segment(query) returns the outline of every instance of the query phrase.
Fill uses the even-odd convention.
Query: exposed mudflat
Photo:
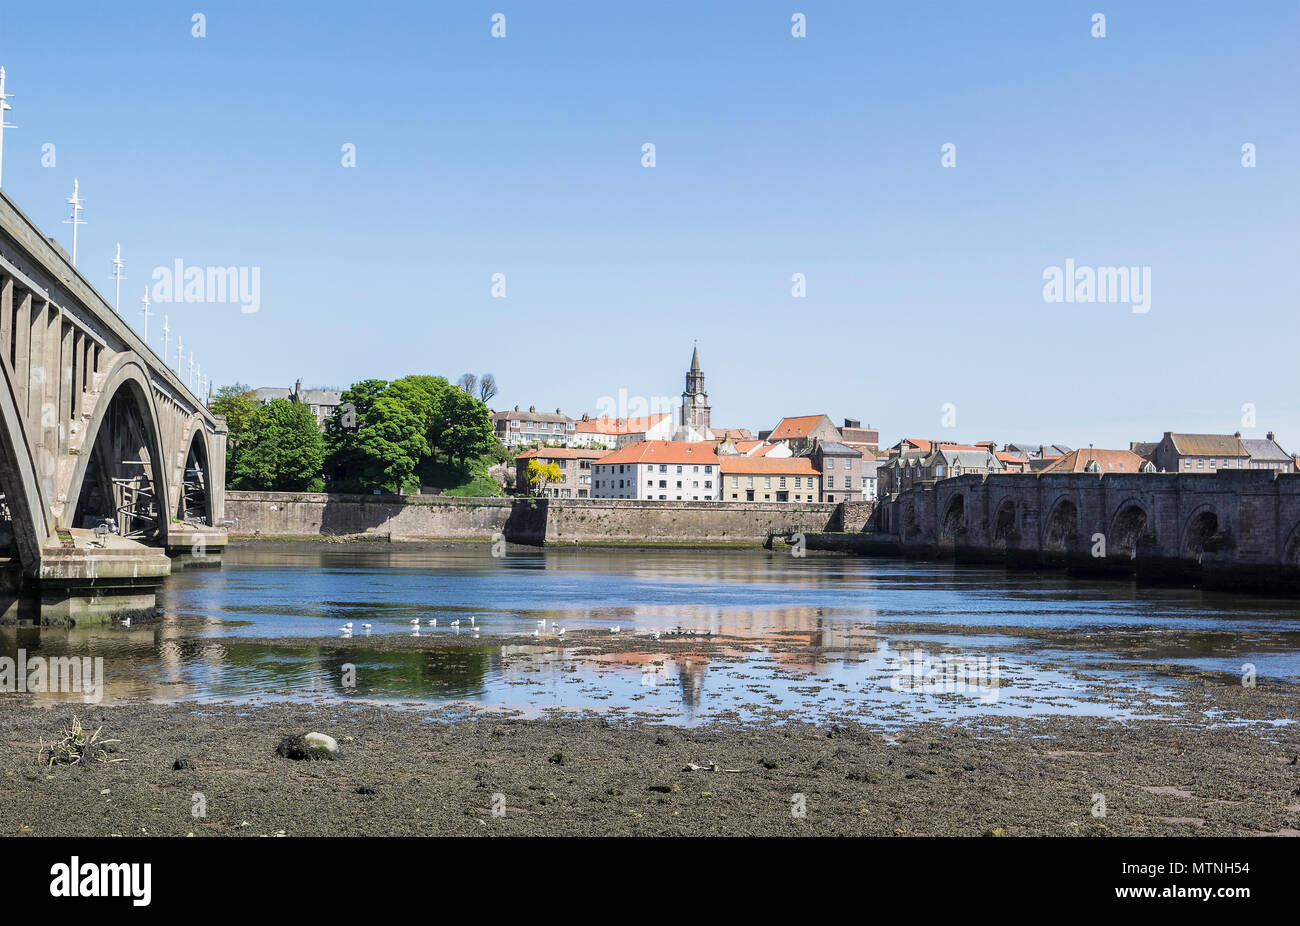
[[[61,835],[780,835],[817,834],[868,835],[1300,835],[1300,730],[1266,721],[1297,717],[1297,686],[1275,683],[1244,690],[1238,681],[1207,675],[1190,681],[1189,704],[1173,719],[1126,722],[1064,717],[919,724],[888,733],[842,718],[811,725],[774,712],[761,724],[714,723],[686,730],[619,712],[529,720],[451,708],[433,712],[354,703],[223,705],[132,703],[43,707],[7,698],[0,702],[0,834]],[[128,761],[48,768],[37,765],[40,740],[48,741],[76,713],[85,725],[119,741],[110,756]],[[291,761],[274,754],[282,737],[311,731],[327,733],[342,745],[337,761]],[[1206,725],[1206,710],[1231,717],[1236,725]],[[194,766],[174,771],[178,758]]]

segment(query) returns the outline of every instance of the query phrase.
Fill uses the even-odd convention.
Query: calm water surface
[[[0,654],[104,656],[107,698],[224,700],[355,699],[419,710],[450,704],[536,716],[551,710],[599,709],[689,723],[780,710],[811,719],[838,714],[888,724],[971,715],[1096,714],[1123,718],[1151,714],[1178,695],[1179,680],[1150,666],[1152,662],[1236,673],[1252,662],[1260,676],[1300,681],[1300,603],[992,570],[886,559],[791,557],[785,552],[561,550],[515,552],[496,560],[483,549],[331,551],[314,547],[303,551],[228,550],[222,569],[178,571],[158,595],[165,619],[138,627],[0,628]],[[585,635],[608,639],[615,624],[624,635],[685,630],[730,638],[648,645],[640,652],[601,656],[579,653]],[[410,621],[419,618],[422,635],[458,635],[463,649],[385,652],[367,646],[361,624],[372,623],[371,638],[411,633]],[[1188,631],[1182,643],[1156,651],[1107,643],[1159,628]],[[338,636],[348,620],[355,625],[352,640],[340,645],[304,645],[303,637]],[[531,634],[547,621],[531,645],[502,645],[493,638]],[[1066,640],[1019,635],[1045,629],[1071,630]],[[348,665],[355,666],[355,687],[345,687]],[[921,666],[941,674],[919,679],[913,673]],[[966,666],[964,677],[941,673],[953,666]]]

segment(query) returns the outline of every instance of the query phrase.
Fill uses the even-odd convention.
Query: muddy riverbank
[[[0,833],[11,835],[715,835],[1300,835],[1300,735],[1293,724],[1277,723],[1297,717],[1297,686],[1276,683],[1248,689],[1207,673],[1193,680],[1185,705],[1170,719],[1119,722],[1097,718],[1043,717],[916,724],[889,732],[844,716],[810,725],[775,711],[758,725],[719,721],[689,729],[655,723],[626,710],[530,719],[454,706],[438,709],[324,701],[304,705],[157,703],[40,706],[7,699],[0,703]],[[41,748],[73,716],[119,741],[110,757],[126,761],[46,768],[36,762]],[[274,754],[282,737],[309,731],[327,733],[342,745],[337,761],[294,762]]]

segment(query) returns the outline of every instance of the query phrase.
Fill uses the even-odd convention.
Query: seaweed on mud
[[[92,760],[113,763],[128,761],[124,758],[111,756],[120,741],[115,739],[101,739],[102,726],[91,732],[85,729],[78,718],[74,716],[69,726],[60,731],[55,740],[47,745],[41,737],[38,763],[46,767],[57,765],[79,765]]]

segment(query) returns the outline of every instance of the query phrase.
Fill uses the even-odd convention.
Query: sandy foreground
[[[1127,721],[1061,717],[917,724],[886,730],[839,716],[812,725],[775,711],[756,723],[718,722],[690,729],[619,712],[525,718],[453,707],[435,711],[331,700],[302,704],[123,703],[39,705],[10,696],[0,698],[0,834],[45,836],[550,835],[1018,835],[1101,836],[1166,835],[1300,835],[1300,685],[1265,681],[1248,690],[1230,676],[1184,671],[1184,698],[1162,718]],[[46,768],[37,763],[40,747],[73,717],[118,741],[111,756],[127,761]],[[293,761],[274,754],[283,737],[310,731],[330,734],[342,745],[335,761]],[[1207,715],[1231,722],[1209,727]]]

